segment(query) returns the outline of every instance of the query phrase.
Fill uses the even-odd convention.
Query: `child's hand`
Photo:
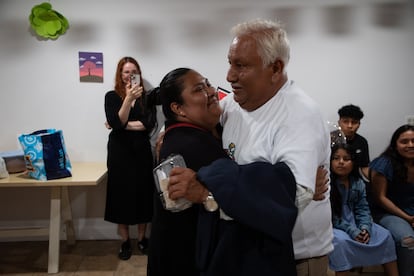
[[[366,244],[369,242],[370,236],[367,230],[363,229],[358,235],[355,239],[356,239],[356,241]]]

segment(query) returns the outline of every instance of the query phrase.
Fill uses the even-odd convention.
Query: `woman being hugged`
[[[354,166],[354,159],[353,152],[350,146],[345,144],[337,144],[332,148],[331,159],[331,202],[333,218],[334,236],[334,251],[329,254],[329,262],[330,268],[336,272],[336,275],[348,275],[350,269],[356,267],[383,264],[387,276],[390,275],[398,276],[395,248],[392,238],[388,230],[372,222],[369,206],[367,201],[364,181],[360,178],[357,170]]]
[[[155,89],[159,95],[165,117],[165,134],[160,151],[160,162],[172,154],[179,154],[183,156],[187,167],[196,171],[217,159],[227,157],[221,145],[221,140],[213,134],[219,122],[221,111],[215,89],[206,78],[196,71],[188,68],[178,68],[169,72],[162,80],[159,87]],[[201,204],[195,204],[184,210],[175,213],[163,208],[159,195],[155,194],[154,206],[154,214],[152,225],[147,270],[147,276],[179,275],[186,276],[196,276],[200,274],[196,266],[197,228],[200,212],[207,216],[217,216],[219,211],[208,213]],[[206,198],[209,190],[202,188],[200,192],[202,198]]]
[[[390,144],[382,154],[371,162],[370,167],[372,172],[371,183],[374,200],[373,216],[376,221],[390,231],[396,244],[400,276],[410,276],[414,275],[414,125],[402,125],[393,133]]]
[[[105,98],[105,111],[107,122],[107,127],[111,129],[109,136],[107,148],[108,152],[107,159],[108,177],[105,216],[105,220],[118,224],[118,232],[123,242],[118,257],[123,260],[130,259],[132,252],[129,231],[129,225],[138,225],[138,247],[144,254],[148,245],[145,237],[146,225],[152,220],[153,206],[152,195],[154,187],[152,172],[153,162],[150,141],[150,135],[156,124],[156,113],[155,105],[148,99],[142,80],[140,67],[136,60],[131,57],[124,57],[118,63],[115,80],[115,89],[106,93]],[[139,83],[131,83],[132,77],[136,77]]]

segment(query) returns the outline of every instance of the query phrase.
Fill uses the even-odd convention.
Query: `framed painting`
[[[79,52],[79,70],[80,82],[92,82],[103,83],[103,53],[93,52]]]

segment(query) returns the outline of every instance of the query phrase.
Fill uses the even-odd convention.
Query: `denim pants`
[[[405,238],[410,237],[414,239],[414,230],[409,223],[405,220],[397,216],[387,214],[382,217],[379,221],[381,225],[390,231],[396,244],[397,258],[398,267],[400,276],[414,276],[414,248],[408,248],[408,246],[401,241]]]

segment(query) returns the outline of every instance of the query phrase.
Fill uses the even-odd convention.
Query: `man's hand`
[[[183,197],[192,202],[197,203],[202,203],[208,195],[208,190],[197,180],[195,172],[188,168],[176,167],[171,170],[169,180],[168,191],[169,197],[173,200]]]
[[[329,188],[329,183],[328,185],[329,180],[328,171],[326,170],[322,167],[318,167],[316,178],[315,188],[315,192],[313,198],[313,200],[318,201],[325,199],[325,195],[324,194]]]

